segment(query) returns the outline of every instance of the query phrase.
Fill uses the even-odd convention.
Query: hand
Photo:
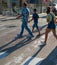
[[[27,22],[30,23],[30,21]]]
[[[18,17],[15,18],[18,19],[19,19],[19,15]]]
[[[20,19],[18,18],[22,17],[22,14],[20,15],[15,19]]]
[[[15,18],[18,19],[20,18]]]

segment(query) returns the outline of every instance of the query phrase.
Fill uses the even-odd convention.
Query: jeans
[[[32,37],[33,35],[27,24],[28,23],[22,23],[20,35],[21,37],[23,34],[25,28]]]

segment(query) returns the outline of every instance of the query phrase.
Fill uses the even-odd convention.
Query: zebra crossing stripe
[[[34,59],[30,60],[29,64],[27,61],[32,58],[30,57],[29,57],[20,65],[40,65],[43,60],[43,58],[37,58],[35,57]]]
[[[0,55],[4,54],[6,52],[0,52]]]

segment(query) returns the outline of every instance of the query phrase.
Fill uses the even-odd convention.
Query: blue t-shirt
[[[34,22],[38,22],[39,15],[37,13],[33,13],[32,19],[33,17],[34,21]]]
[[[27,8],[26,7],[22,9],[22,13],[23,17],[22,15],[22,21],[27,23],[28,21],[29,12]]]

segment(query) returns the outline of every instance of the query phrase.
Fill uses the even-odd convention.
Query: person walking
[[[27,30],[30,35],[31,38],[34,37],[31,30],[29,29],[28,24],[29,13],[29,9],[27,7],[27,3],[25,3],[27,2],[23,3],[23,8],[21,14],[15,19],[20,19],[18,18],[22,17],[22,23],[21,30],[20,34],[17,34],[17,37],[22,37],[24,30],[25,28]]]
[[[38,22],[39,16],[35,7],[34,12],[32,16],[32,19],[28,22],[32,22],[30,21],[34,20],[34,23],[32,27],[32,31],[33,33],[35,26],[38,31],[40,36],[40,30],[38,26]]]
[[[48,34],[51,30],[53,34],[56,39],[57,39],[56,31],[56,27],[55,22],[56,24],[56,18],[53,12],[53,8],[52,7],[48,7],[47,10],[47,21],[48,25],[45,33],[45,45],[47,42]]]

